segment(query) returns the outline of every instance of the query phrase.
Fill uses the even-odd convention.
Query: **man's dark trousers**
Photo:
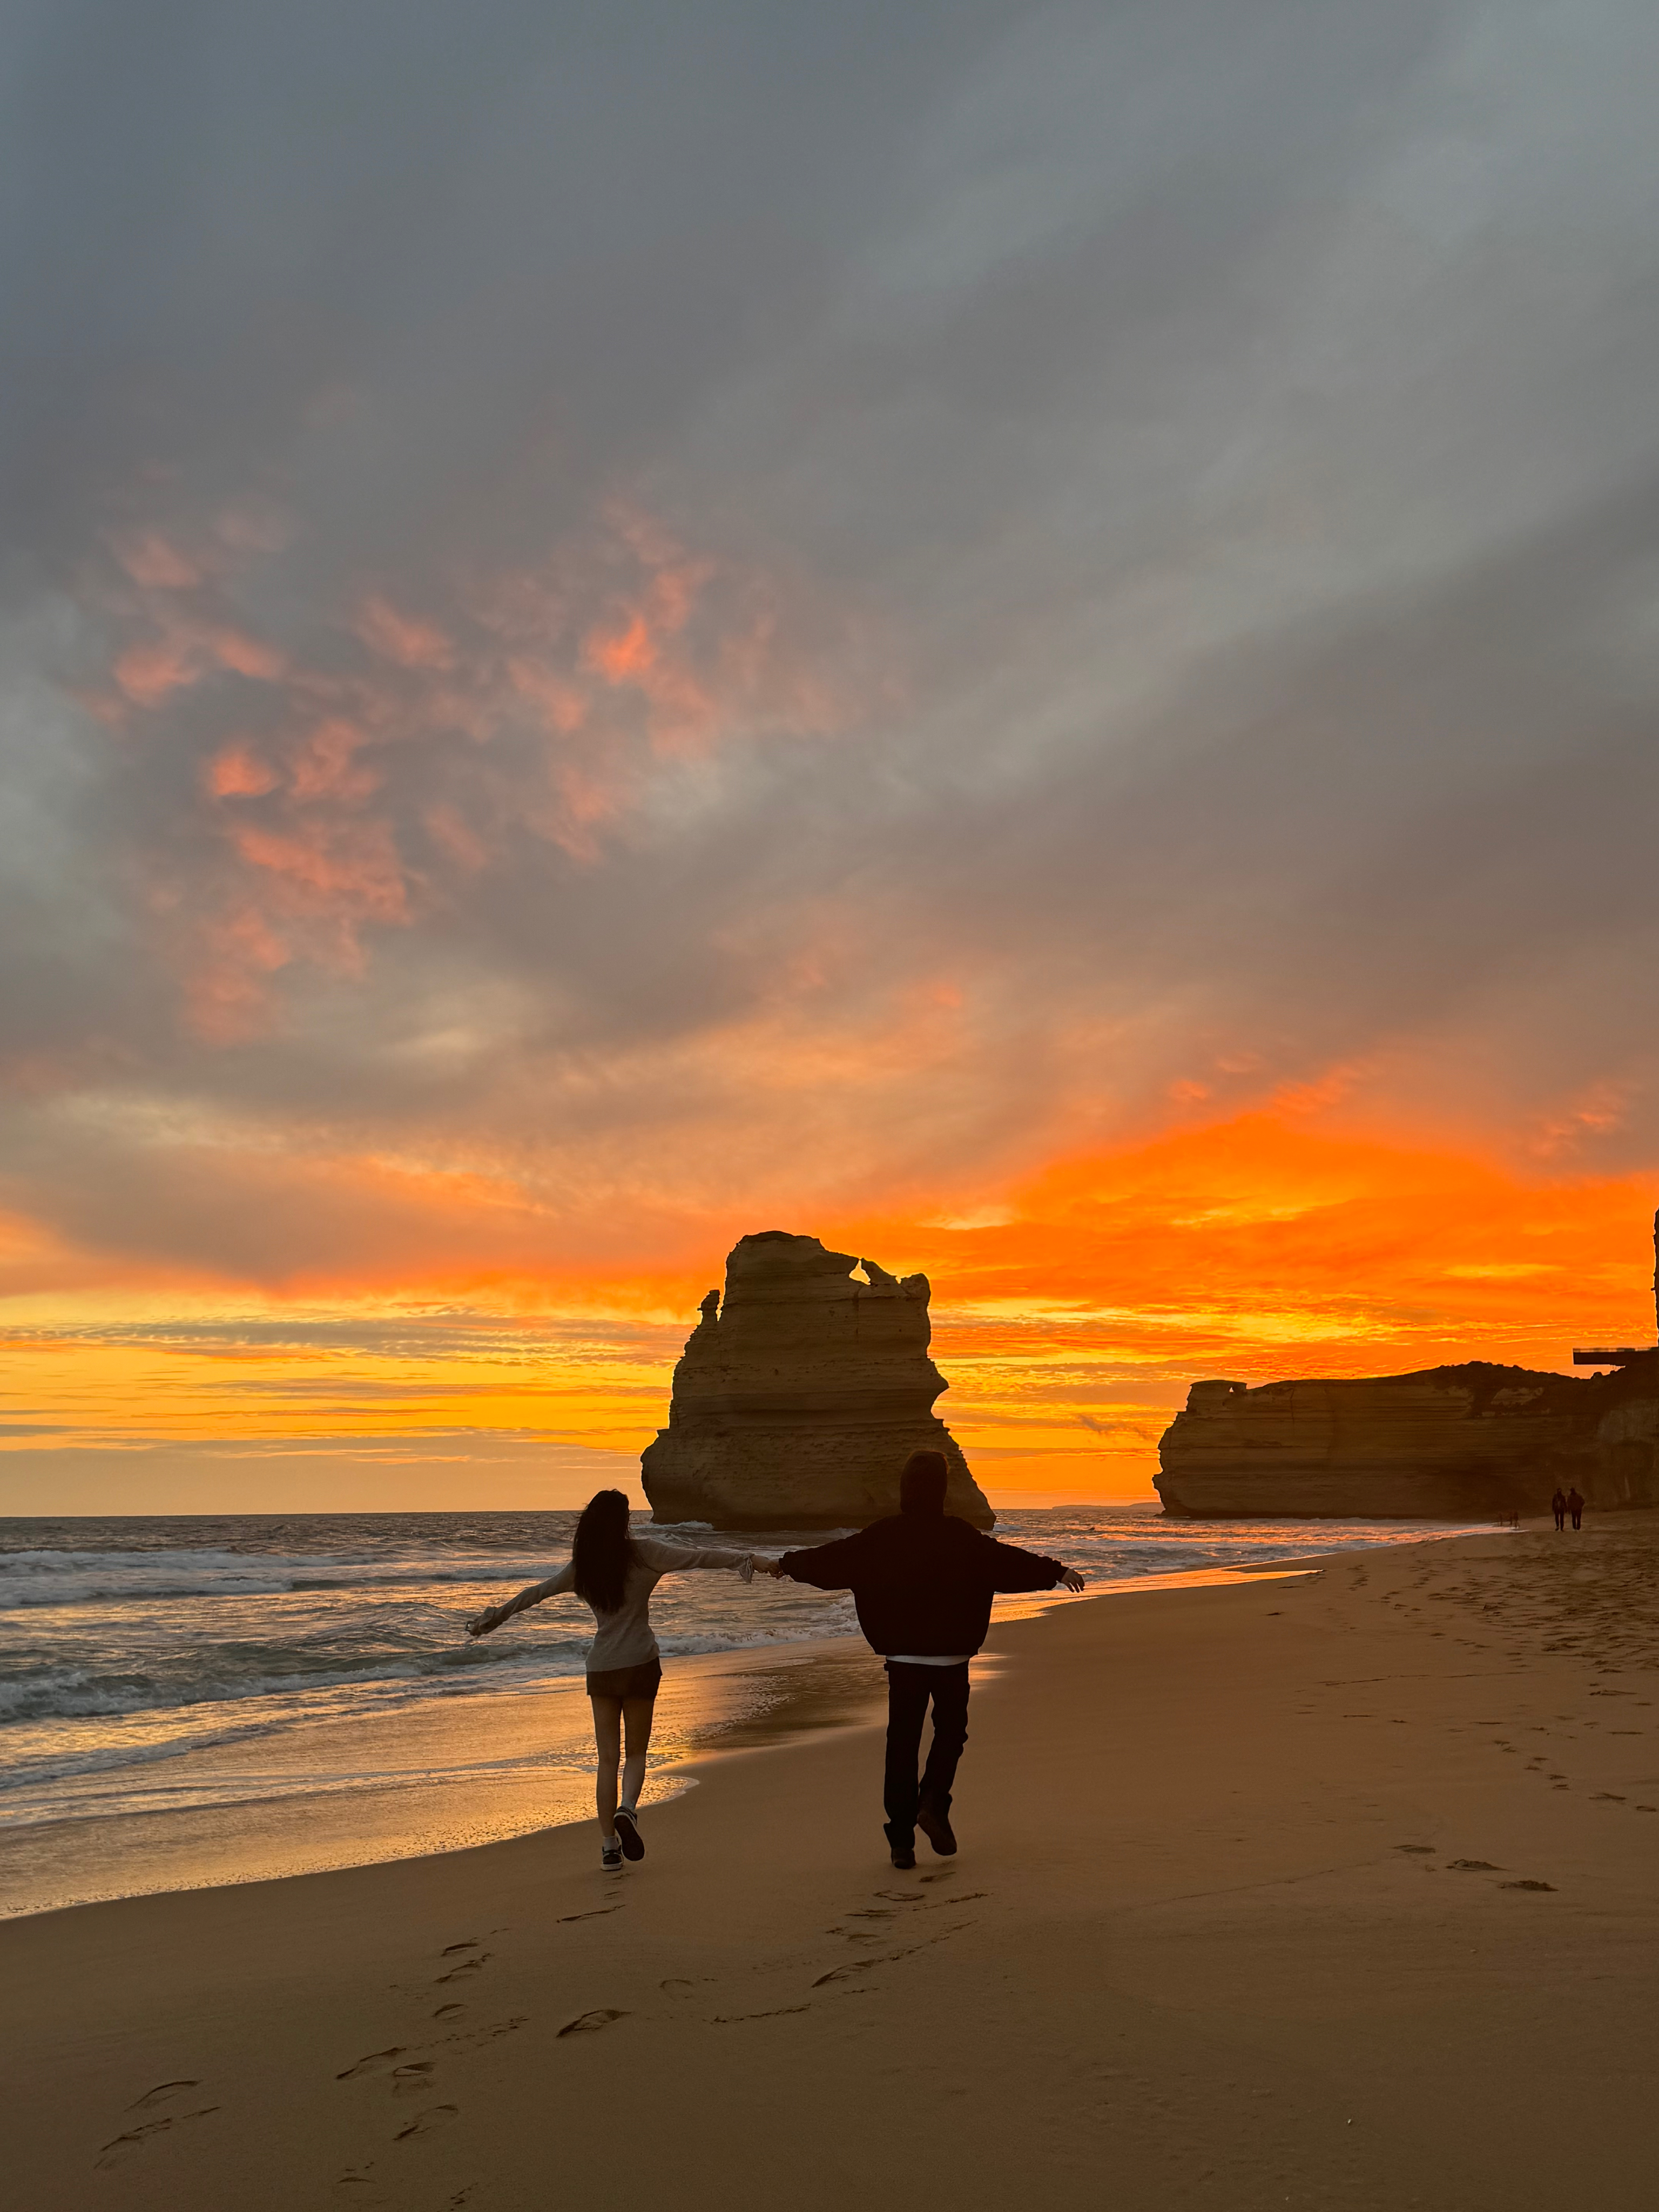
[[[884,1782],[884,1801],[890,1841],[898,1844],[913,1841],[918,1807],[923,1802],[947,1814],[951,1801],[951,1785],[966,1736],[970,1668],[967,1662],[941,1668],[889,1660],[885,1663],[889,1679],[889,1716]],[[926,1768],[918,1784],[917,1765],[922,1727],[931,1697],[933,1711],[933,1738]]]

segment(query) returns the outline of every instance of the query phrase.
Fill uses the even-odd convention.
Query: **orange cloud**
[[[422,819],[428,836],[459,867],[467,873],[476,873],[489,863],[489,851],[454,806],[439,803],[425,809]]]
[[[368,797],[378,788],[383,778],[376,769],[360,763],[356,757],[369,741],[368,732],[343,718],[333,717],[315,726],[299,746],[293,758],[291,788],[294,797],[301,802],[326,798],[340,801],[356,801]]]
[[[270,683],[277,681],[287,669],[287,656],[269,645],[231,627],[206,628],[201,634],[203,646],[222,666],[249,678]]]
[[[263,796],[276,787],[279,779],[275,770],[248,745],[233,742],[206,764],[204,781],[208,790],[216,797]]]
[[[229,1044],[263,1027],[270,1009],[264,980],[286,966],[290,956],[287,944],[255,906],[248,904],[210,918],[199,927],[185,978],[186,1008],[191,1027],[208,1042]]]
[[[286,834],[242,823],[232,827],[231,840],[242,860],[283,879],[294,894],[300,909],[347,921],[371,919],[400,923],[408,920],[408,884],[389,825],[378,821],[352,825],[312,823]]]
[[[405,668],[422,670],[447,670],[456,665],[456,645],[436,624],[402,614],[384,598],[373,593],[360,603],[353,626],[357,635],[376,653]]]
[[[608,635],[598,631],[590,634],[582,649],[585,665],[596,669],[611,684],[639,683],[656,664],[659,651],[643,612],[635,611],[621,630]]]
[[[156,911],[197,917],[190,934],[169,924],[184,952],[192,1024],[201,1035],[238,1036],[271,1011],[270,977],[298,961],[356,967],[366,956],[366,931],[409,921],[418,894],[440,895],[442,872],[477,873],[500,844],[491,833],[508,818],[591,866],[608,830],[645,802],[674,763],[787,729],[823,731],[834,723],[827,688],[789,644],[775,595],[763,579],[690,550],[662,524],[628,502],[609,501],[592,525],[555,544],[540,567],[465,578],[448,586],[444,619],[411,614],[380,589],[366,593],[345,615],[319,620],[315,653],[264,636],[252,618],[258,563],[289,542],[292,525],[260,510],[223,509],[196,528],[153,526],[113,541],[121,580],[103,589],[100,611],[118,631],[108,692],[88,692],[96,711],[154,744],[204,744],[194,776],[209,801],[269,800],[258,825],[216,804],[204,826],[218,849],[195,884],[174,851]],[[227,673],[267,687],[256,736],[210,730],[216,678]],[[424,825],[432,884],[422,884],[398,857],[397,824],[412,817]],[[539,754],[508,745],[481,757],[499,732],[524,733],[527,720],[544,742]],[[179,553],[179,537],[215,547],[210,562]],[[173,726],[170,712],[182,693],[193,692],[191,721]],[[342,629],[364,648],[361,662],[340,664]]]
[[[174,636],[131,647],[117,658],[112,672],[116,684],[130,700],[149,708],[159,705],[172,694],[195,683],[198,668],[198,656],[183,637]]]
[[[129,537],[117,536],[110,541],[117,558],[131,580],[149,589],[180,590],[193,588],[202,581],[202,570],[173,546],[159,532],[149,531]]]

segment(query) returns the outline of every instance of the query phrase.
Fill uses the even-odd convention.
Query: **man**
[[[873,1649],[883,1655],[890,1681],[884,1788],[885,1829],[894,1867],[915,1867],[915,1829],[920,1826],[937,1855],[949,1856],[957,1849],[949,1818],[954,1774],[966,1738],[969,1663],[988,1632],[993,1593],[1084,1588],[1083,1576],[1059,1563],[994,1540],[944,1510],[948,1471],[943,1454],[926,1449],[911,1454],[901,1478],[901,1511],[844,1540],[782,1555],[779,1574],[822,1589],[853,1590],[860,1626]],[[922,1726],[931,1698],[933,1711],[933,1740],[919,1786],[917,1764]]]
[[[1569,1490],[1566,1503],[1573,1529],[1579,1530],[1582,1525],[1582,1516],[1587,1502],[1575,1485]]]
[[[1552,1500],[1552,1504],[1555,1528],[1558,1532],[1564,1530],[1568,1500],[1558,1484]]]

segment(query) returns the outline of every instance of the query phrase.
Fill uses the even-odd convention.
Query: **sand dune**
[[[885,1864],[878,1821],[879,1740],[866,1728],[705,1762],[702,1788],[648,1815],[649,1857],[618,1879],[600,1875],[586,1828],[382,1867],[79,1909],[0,1927],[7,2016],[9,2200],[24,2209],[389,2207],[402,2212],[497,2212],[585,2201],[699,2208],[933,2208],[1064,2203],[1497,2212],[1651,2203],[1659,1780],[1659,1527],[1634,1516],[1558,1538],[1549,1528],[1347,1557],[1298,1582],[1114,1596],[995,1631],[1002,1669],[976,1698],[958,1803],[962,1853],[898,1875]]]

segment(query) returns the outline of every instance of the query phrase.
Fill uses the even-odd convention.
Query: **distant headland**
[[[1588,1378],[1477,1361],[1388,1377],[1282,1381],[1255,1387],[1226,1378],[1199,1381],[1160,1442],[1157,1487],[1168,1513],[1183,1516],[1267,1516],[1462,1518],[1541,1511],[1554,1487],[1576,1485],[1594,1507],[1659,1505],[1659,1345],[1575,1351],[1575,1364],[1612,1370]],[[1656,1313],[1659,1319],[1659,1215],[1656,1216]]]

